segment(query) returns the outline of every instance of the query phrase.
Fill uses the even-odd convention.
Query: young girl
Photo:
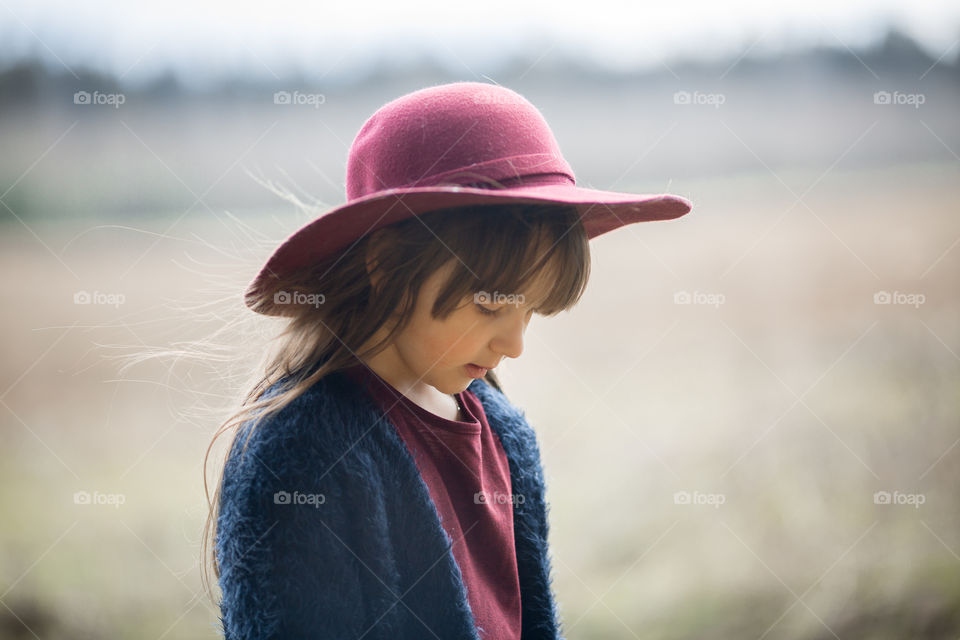
[[[457,83],[415,91],[383,106],[364,124],[349,150],[346,203],[302,227],[277,249],[246,291],[246,304],[258,313],[288,317],[281,346],[242,408],[217,433],[237,426],[206,528],[215,542],[214,567],[222,592],[220,621],[226,638],[440,638],[559,638],[561,626],[551,584],[545,489],[537,439],[524,414],[510,402],[493,371],[505,359],[521,356],[525,329],[533,314],[550,316],[575,305],[589,277],[589,239],[629,223],[676,218],[690,211],[690,202],[677,196],[624,194],[580,188],[540,112],[519,94],[493,84]]]

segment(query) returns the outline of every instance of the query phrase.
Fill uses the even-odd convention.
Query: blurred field
[[[960,525],[955,499],[960,479],[960,353],[958,164],[907,164],[876,169],[757,172],[673,182],[669,188],[694,200],[694,213],[677,221],[632,227],[595,240],[592,283],[580,305],[569,314],[532,321],[523,358],[504,364],[501,377],[540,435],[549,491],[555,582],[568,638],[876,638],[956,638],[960,633]],[[2,410],[0,481],[2,527],[0,638],[215,638],[216,611],[199,591],[199,540],[205,509],[200,465],[206,446],[250,362],[141,364],[122,375],[102,356],[203,336],[240,310],[239,292],[266,253],[257,240],[280,239],[300,222],[287,214],[244,215],[243,221],[266,238],[240,231],[219,212],[176,219],[179,212],[136,223],[137,230],[95,226],[82,220],[5,227],[0,244],[5,335],[0,371]],[[269,323],[255,323],[224,338],[250,354]],[[874,304],[879,291],[923,294],[921,306]],[[124,295],[120,306],[73,304],[77,291]],[[874,504],[876,491],[923,496],[923,505]],[[80,491],[121,496],[121,505],[74,503]],[[720,505],[676,503],[676,492],[712,496]],[[720,305],[674,303],[675,294],[686,291],[697,301],[711,293]],[[192,313],[183,306],[210,302]]]

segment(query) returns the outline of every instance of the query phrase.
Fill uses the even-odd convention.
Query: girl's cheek
[[[442,332],[446,346],[451,354],[456,352],[469,351],[473,349],[476,342],[482,340],[483,328],[484,323],[475,319],[467,319],[444,328]]]

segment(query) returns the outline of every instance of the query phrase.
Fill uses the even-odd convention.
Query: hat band
[[[448,184],[466,186],[495,188],[500,186],[524,184],[533,182],[554,184],[563,183],[575,184],[573,173],[568,164],[562,159],[550,154],[527,154],[481,162],[425,177],[397,188],[433,186]]]
[[[541,173],[537,174],[531,174],[499,180],[482,179],[475,182],[442,183],[434,186],[444,186],[444,184],[473,188],[485,189],[514,188],[526,186],[561,185],[575,185],[575,181],[569,175],[562,173]]]

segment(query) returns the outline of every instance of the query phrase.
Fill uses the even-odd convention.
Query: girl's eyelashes
[[[496,316],[500,312],[501,308],[495,309],[489,309],[478,303],[474,303],[476,307],[481,314],[489,316]],[[535,313],[540,314],[540,309],[531,309],[527,311],[527,316],[531,316]]]

